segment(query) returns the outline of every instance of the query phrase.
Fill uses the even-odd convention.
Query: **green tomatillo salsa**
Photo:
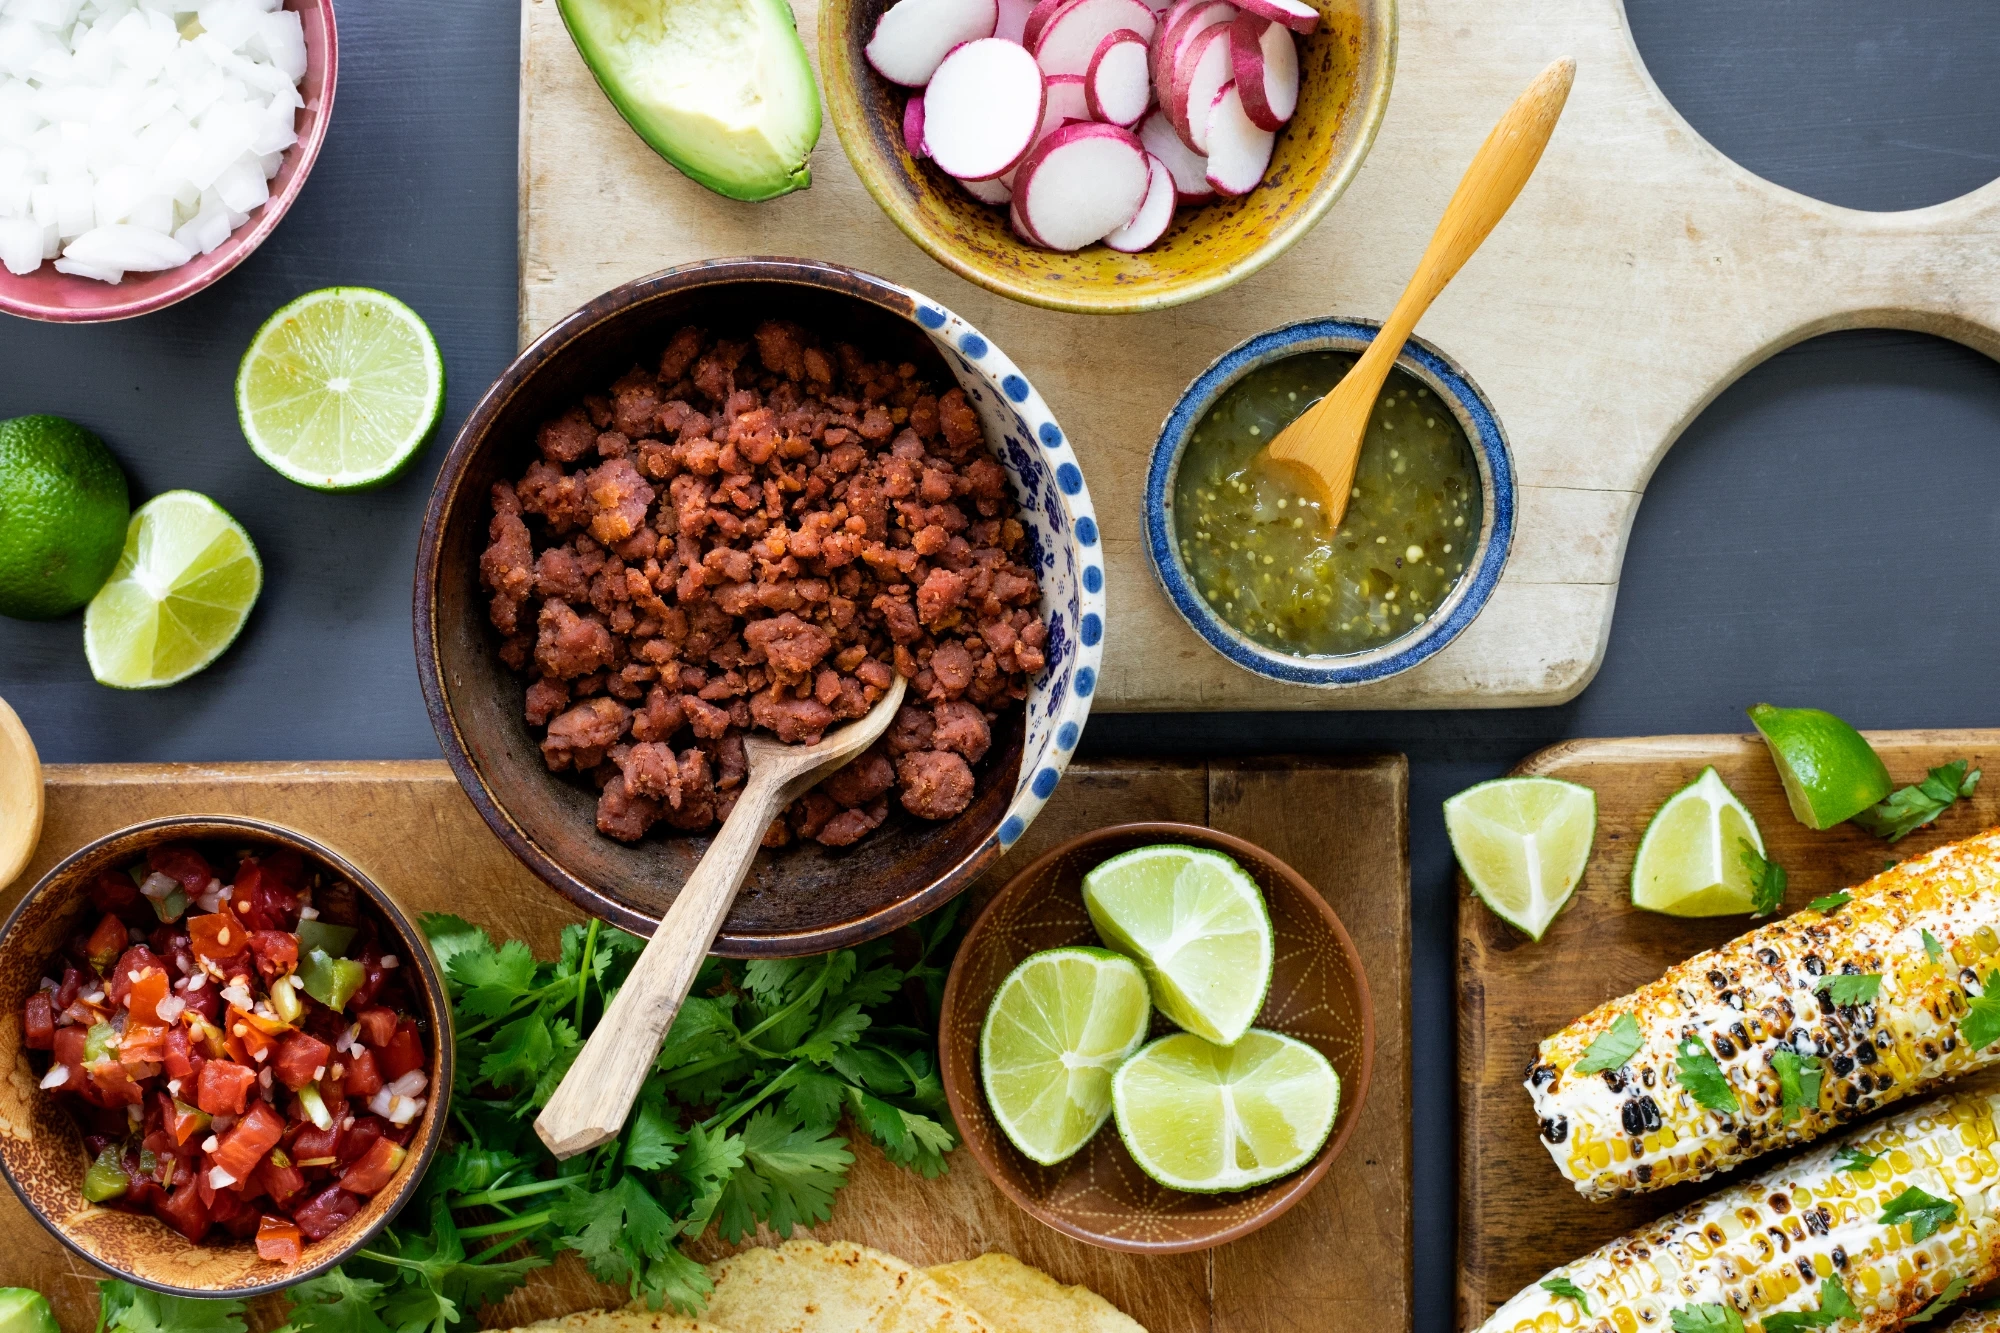
[[[1255,369],[1225,391],[1196,426],[1177,469],[1172,522],[1178,552],[1195,590],[1223,620],[1260,645],[1295,655],[1346,655],[1384,645],[1418,627],[1442,604],[1462,578],[1480,536],[1482,497],[1475,455],[1455,415],[1421,381],[1398,368],[1391,371],[1364,439],[1349,505],[1338,532],[1327,532],[1320,506],[1286,466],[1259,461],[1258,455],[1285,426],[1337,384],[1356,358],[1345,352],[1308,352]]]

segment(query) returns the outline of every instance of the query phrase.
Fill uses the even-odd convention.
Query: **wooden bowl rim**
[[[519,354],[483,394],[458,431],[434,481],[421,530],[413,592],[413,623],[420,687],[429,719],[453,775],[491,831],[538,878],[592,916],[649,939],[660,920],[636,910],[572,872],[513,818],[474,763],[444,685],[437,597],[446,525],[462,500],[466,470],[473,456],[492,439],[493,422],[524,385],[590,329],[663,295],[742,283],[805,286],[868,302],[928,333],[917,319],[914,291],[867,272],[820,260],[778,256],[743,256],[696,261],[633,279],[597,296],[552,325]],[[912,922],[954,898],[1001,856],[997,824],[974,849],[926,886],[870,914],[818,928],[755,934],[719,933],[710,951],[731,958],[807,956],[868,942]]]
[[[59,860],[28,890],[0,924],[0,949],[6,949],[22,916],[75,865],[98,855],[110,844],[140,838],[149,846],[183,832],[190,839],[213,838],[231,830],[275,842],[323,862],[361,890],[409,946],[403,957],[415,957],[423,977],[423,991],[439,1018],[432,1025],[438,1072],[426,1112],[428,1127],[414,1143],[414,1158],[406,1163],[393,1197],[377,1219],[360,1229],[335,1252],[311,1264],[288,1268],[270,1282],[242,1286],[194,1287],[161,1282],[115,1266],[76,1242],[62,1225],[46,1215],[16,1178],[7,1154],[0,1152],[0,1174],[24,1208],[69,1250],[87,1262],[134,1284],[162,1294],[202,1298],[246,1299],[283,1290],[334,1268],[386,1228],[413,1197],[438,1152],[449,1120],[449,1102],[455,1077],[455,1035],[451,1004],[440,964],[423,933],[388,892],[344,856],[317,839],[289,827],[250,816],[219,814],[164,816],[125,826],[93,839]]]
[[[994,894],[965,933],[947,978],[938,1022],[940,1074],[952,1114],[961,1124],[975,1119],[993,1123],[973,1068],[960,1063],[946,1034],[954,1030],[953,1013],[964,1001],[964,961],[973,938],[987,928],[1002,903],[1024,892],[1057,860],[1105,841],[1136,836],[1185,841],[1265,864],[1315,908],[1332,932],[1356,980],[1360,1027],[1360,1066],[1352,1087],[1344,1086],[1335,1130],[1307,1167],[1271,1185],[1278,1186],[1257,1212],[1211,1236],[1175,1241],[1143,1241],[1093,1232],[1049,1212],[1021,1190],[978,1137],[961,1134],[960,1138],[986,1175],[1014,1204],[1052,1229],[1101,1248],[1156,1255],[1198,1252],[1232,1242],[1257,1231],[1293,1207],[1322,1180],[1356,1128],[1371,1083],[1375,1034],[1371,988],[1358,951],[1337,915],[1314,886],[1285,861],[1255,843],[1206,826],[1173,821],[1137,821],[1106,826],[1069,838],[1035,859]]]

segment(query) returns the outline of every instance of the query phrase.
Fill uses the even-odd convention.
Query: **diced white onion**
[[[216,1190],[231,1188],[237,1183],[237,1179],[219,1166],[211,1168],[208,1179],[211,1188]]]
[[[309,905],[301,907],[299,913],[301,920],[315,920],[319,918],[319,914],[315,908]]]
[[[63,1086],[68,1082],[70,1075],[70,1070],[68,1066],[63,1064],[55,1064],[40,1081],[40,1087],[44,1089],[51,1089]]]
[[[207,981],[205,974],[197,973],[188,980],[187,987],[188,994],[203,989]]]
[[[139,886],[140,893],[149,899],[156,900],[163,900],[180,887],[177,881],[157,871],[153,871],[148,874]]]
[[[226,1003],[238,1009],[248,1012],[252,1010],[254,1002],[248,990],[241,986],[232,984],[221,991],[221,996]]]
[[[400,960],[396,955],[390,954],[386,954],[381,956],[379,961],[382,968],[386,970],[394,969],[400,966]]]
[[[396,1096],[412,1097],[424,1091],[428,1081],[426,1075],[419,1071],[411,1071],[386,1084],[386,1090]]]
[[[182,997],[170,995],[157,1003],[156,1014],[161,1022],[171,1024],[176,1023],[186,1008],[186,1002]]]
[[[218,1150],[220,1145],[219,1138],[215,1135],[210,1135],[203,1142],[201,1146],[204,1152],[213,1153]]]
[[[372,1095],[367,1104],[369,1110],[374,1113],[385,1117],[389,1114],[394,1096],[386,1085]]]
[[[422,1098],[398,1098],[393,1099],[392,1108],[388,1116],[392,1124],[399,1126],[407,1125],[423,1112],[426,1101]]]

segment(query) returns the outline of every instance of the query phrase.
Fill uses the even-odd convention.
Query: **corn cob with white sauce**
[[[1825,1280],[1836,1279],[1858,1313],[1837,1323],[1837,1333],[1878,1333],[1920,1313],[1958,1280],[1964,1293],[2000,1277],[2000,1159],[1996,1159],[2000,1094],[1941,1096],[1732,1186],[1549,1274],[1508,1301],[1481,1328],[1480,1333],[1668,1333],[1681,1307],[1718,1306],[1736,1312],[1746,1333],[1757,1333],[1771,1314],[1822,1310]],[[1882,1222],[1890,1202],[1914,1187],[1951,1210],[1923,1240],[1917,1220]],[[1871,1162],[1843,1153],[1848,1146],[1875,1159]],[[1583,1300],[1548,1289],[1573,1287]]]
[[[1942,1327],[1946,1333],[2000,1333],[2000,1302],[1995,1302],[1992,1308],[1966,1308],[1957,1312],[1954,1317],[1939,1318],[1934,1322],[1904,1325],[1908,1330],[1926,1330],[1931,1328]]]
[[[1960,1027],[2000,956],[2000,830],[1992,830],[1894,866],[1852,891],[1851,900],[1824,913],[1807,908],[1687,960],[1647,987],[1597,1009],[1540,1044],[1525,1079],[1543,1140],[1561,1172],[1588,1198],[1605,1199],[1708,1177],[1768,1151],[1810,1140],[1876,1109],[2000,1061],[2000,1042],[1974,1049]],[[1615,1067],[1585,1074],[1574,1069],[1624,1015],[1634,1019],[1641,1039],[1637,1050]],[[1696,1050],[1699,1069],[1712,1058],[1739,1107],[1703,1105],[1684,1075],[1683,1050]],[[1776,1059],[1804,1058],[1819,1075],[1818,1098],[1785,1106]],[[1870,1002],[1838,1005],[1823,988],[1837,974],[1881,979]]]

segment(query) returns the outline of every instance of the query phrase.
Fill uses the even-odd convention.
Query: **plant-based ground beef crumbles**
[[[744,343],[683,327],[651,367],[641,365],[539,429],[538,458],[517,482],[497,484],[481,574],[507,665],[530,676],[524,707],[549,769],[587,775],[600,789],[596,824],[603,834],[634,842],[655,825],[704,831],[728,816],[746,776],[743,734],[756,729],[786,743],[815,743],[827,728],[864,714],[900,673],[909,683],[908,700],[877,745],[794,803],[765,835],[771,847],[798,837],[844,847],[883,823],[893,795],[912,815],[940,821],[967,808],[998,711],[1021,700],[1044,661],[1046,634],[1029,544],[975,412],[957,386],[939,394],[911,365],[870,361],[850,344],[824,345],[797,325],[771,320]]]

